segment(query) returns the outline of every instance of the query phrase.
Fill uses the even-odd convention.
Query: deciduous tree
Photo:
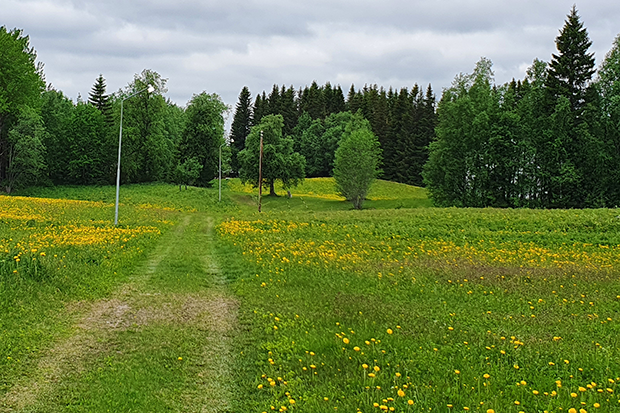
[[[183,160],[193,158],[197,159],[202,166],[199,177],[196,183],[201,186],[210,186],[211,182],[218,172],[219,152],[219,146],[224,144],[224,114],[228,108],[217,94],[208,94],[204,92],[193,96],[186,109],[186,124],[180,148],[181,157]]]
[[[237,155],[241,166],[240,177],[243,183],[249,182],[255,187],[262,185],[268,187],[272,196],[276,196],[275,187],[275,181],[281,180],[284,188],[289,188],[298,185],[303,179],[305,175],[305,158],[298,153],[293,151],[293,141],[291,137],[282,137],[283,119],[282,115],[266,115],[259,124],[253,127],[246,141],[245,149]],[[259,182],[259,160],[261,131],[263,136],[262,182]]]
[[[364,201],[372,183],[380,172],[379,168],[381,153],[381,149],[377,138],[370,129],[367,122],[352,119],[348,124],[344,134],[335,153],[334,168],[334,176],[338,193],[345,197],[348,201],[352,202],[355,209],[361,209]]]

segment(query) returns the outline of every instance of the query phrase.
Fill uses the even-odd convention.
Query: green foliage
[[[612,47],[601,64],[594,85],[600,97],[601,114],[601,130],[598,135],[605,137],[604,146],[601,150],[606,155],[603,162],[599,162],[598,166],[606,172],[600,175],[604,178],[600,183],[606,190],[606,197],[610,206],[620,205],[620,158],[620,35],[614,41]]]
[[[46,160],[48,176],[53,184],[62,184],[68,182],[68,171],[67,166],[72,156],[69,150],[69,138],[72,134],[71,127],[71,122],[74,117],[73,113],[75,109],[74,103],[60,91],[50,89],[45,91],[42,95],[41,115],[45,129],[43,143],[46,148]],[[112,148],[108,148],[109,152],[114,152],[116,144]]]
[[[45,85],[43,78],[43,64],[36,64],[36,52],[30,45],[28,36],[24,36],[22,30],[18,29],[9,30],[4,26],[0,26],[0,180],[9,192],[13,185],[21,180],[24,184],[30,181],[26,176],[35,177],[40,174],[40,170],[25,171],[22,169],[32,162],[26,161],[21,151],[38,148],[42,136],[37,136],[38,142],[32,140],[27,142],[24,134],[19,140],[16,136],[8,137],[8,133],[12,126],[13,122],[27,122],[23,117],[28,111],[27,107],[38,108],[40,104],[40,97]],[[38,157],[38,152],[30,157],[36,166],[40,164],[33,160]],[[16,161],[22,164],[12,164]],[[23,128],[23,124],[17,128]]]
[[[88,102],[97,108],[101,112],[105,119],[109,123],[113,123],[112,114],[112,107],[109,95],[106,94],[106,84],[102,74],[100,74],[92,88],[89,94]]]
[[[10,193],[16,187],[22,187],[39,183],[46,168],[45,161],[45,148],[42,142],[44,134],[44,128],[43,123],[39,115],[32,109],[28,107],[23,107],[19,114],[15,125],[9,130],[7,142],[8,142],[8,160],[6,176],[2,183],[7,193]]]
[[[353,203],[354,209],[360,209],[372,184],[379,172],[379,165],[381,157],[381,149],[376,137],[368,127],[360,126],[360,122],[355,119],[360,117],[359,112],[348,124],[344,134],[335,153],[333,174],[336,182],[337,192]]]
[[[195,158],[201,164],[200,175],[196,182],[200,186],[210,186],[213,179],[218,174],[219,150],[220,145],[224,144],[224,114],[228,109],[217,94],[208,94],[204,92],[198,95],[194,95],[190,101],[185,112],[186,122],[180,147],[181,159]]]
[[[237,154],[245,148],[245,141],[250,131],[252,124],[252,104],[250,91],[245,85],[239,94],[238,102],[236,106],[230,133],[232,157],[231,159],[232,169],[235,174],[239,172],[239,164],[237,160]]]
[[[168,179],[170,174],[174,172],[175,158],[175,143],[172,137],[166,133],[166,117],[168,113],[168,105],[162,95],[167,91],[165,86],[167,81],[154,71],[146,69],[139,74],[135,75],[133,82],[122,92],[117,97],[115,109],[120,112],[120,100],[124,98],[123,133],[121,168],[121,178],[123,182],[150,182]],[[147,88],[151,84],[155,89],[154,93],[148,93]]]
[[[282,137],[283,119],[282,115],[268,115],[263,117],[259,125],[252,127],[250,134],[247,139],[245,149],[238,154],[238,159],[241,167],[240,172],[240,177],[243,182],[248,182],[257,187],[261,185],[270,187],[270,195],[275,196],[275,180],[281,180],[285,188],[293,187],[302,181],[305,175],[305,159],[298,153],[293,151],[293,141],[291,137]],[[260,138],[262,133],[263,138],[262,183],[259,182],[259,172]]]
[[[589,39],[587,31],[580,20],[575,4],[567,18],[565,24],[556,40],[556,44],[559,54],[552,54],[552,59],[549,65],[548,76],[546,80],[547,91],[554,103],[557,98],[563,96],[569,99],[571,112],[578,118],[585,105],[586,89],[590,80],[595,72],[594,67],[594,53],[587,53],[592,43]]]
[[[85,185],[111,183],[115,172],[115,166],[116,154],[114,150],[116,143],[114,131],[102,112],[94,105],[86,103],[78,103],[73,110],[66,138],[66,145],[67,156],[65,183]]]
[[[7,122],[11,116],[17,116],[23,106],[38,107],[40,95],[43,91],[45,84],[42,78],[42,66],[35,63],[37,55],[34,49],[30,45],[29,36],[24,36],[22,30],[18,29],[9,30],[4,26],[0,26],[0,66],[0,141],[2,145],[0,152],[4,150]]]
[[[180,190],[182,185],[185,185],[186,189],[188,185],[193,185],[196,180],[200,177],[200,173],[203,168],[203,165],[196,158],[192,157],[177,165],[176,172],[175,180],[178,185]]]

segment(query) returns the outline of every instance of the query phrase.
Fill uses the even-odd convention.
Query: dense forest
[[[285,150],[301,155],[296,167],[306,177],[333,176],[334,156],[347,125],[363,116],[381,145],[383,179],[427,187],[436,205],[556,208],[609,207],[620,205],[620,38],[616,39],[611,50],[596,70],[588,34],[574,6],[556,40],[557,51],[548,62],[535,59],[524,78],[499,85],[494,82],[491,60],[482,57],[471,74],[458,74],[437,102],[432,86],[392,89],[368,84],[357,90],[352,84],[345,94],[339,85],[313,83],[302,88],[278,85],[253,97],[249,89],[243,86],[236,106],[229,136],[225,138],[224,121],[228,108],[216,94],[198,93],[183,107],[165,99],[166,80],[153,70],[145,70],[123,89],[107,94],[104,76],[97,78],[87,99],[74,102],[45,82],[42,64],[36,64],[36,53],[21,30],[0,28],[0,183],[6,192],[28,185],[109,184],[114,182],[122,112],[122,146],[121,179],[123,183],[162,181],[208,186],[217,173],[219,149],[223,146],[228,159],[226,174],[245,177],[241,160],[247,138],[264,119],[279,130],[275,134],[293,145]]]

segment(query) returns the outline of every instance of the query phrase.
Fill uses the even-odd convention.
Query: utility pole
[[[221,191],[222,171],[222,146],[226,145],[227,144],[225,143],[219,146],[219,202],[221,202]]]
[[[263,212],[261,211],[262,203],[262,168],[263,146],[263,132],[261,129],[260,136],[260,142],[259,163],[259,188],[258,209],[258,213]]]

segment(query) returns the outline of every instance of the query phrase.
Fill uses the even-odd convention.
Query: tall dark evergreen
[[[252,112],[253,112],[252,121],[252,126],[260,124],[262,118],[268,114],[269,114],[269,103],[265,92],[263,90],[262,94],[256,96]]]
[[[88,102],[96,107],[101,113],[104,117],[107,122],[110,123],[113,121],[112,114],[112,107],[109,95],[106,94],[106,84],[102,74],[100,74],[92,88],[89,94]]]
[[[595,71],[594,53],[587,53],[592,44],[590,40],[586,29],[580,20],[574,5],[556,41],[558,54],[553,54],[549,66],[546,86],[553,105],[557,103],[559,97],[566,97],[570,103],[570,109],[575,115],[579,116],[585,105],[587,87]]]
[[[245,148],[245,141],[250,132],[252,124],[252,109],[251,94],[248,87],[244,86],[239,95],[238,101],[236,106],[230,134],[231,146],[231,165],[233,173],[237,174],[239,170],[239,164],[237,158],[237,154]]]
[[[306,87],[303,91],[300,97],[299,109],[301,113],[306,112],[314,119],[321,119],[325,117],[325,103],[322,89],[318,85],[316,81],[313,81],[310,87]]]
[[[548,135],[548,144],[555,146],[556,158],[551,168],[555,172],[550,181],[548,206],[562,208],[583,206],[587,197],[587,190],[584,186],[585,176],[591,172],[585,148],[591,148],[589,126],[583,116],[587,102],[589,82],[595,72],[593,53],[588,53],[591,43],[586,30],[580,20],[574,5],[556,41],[558,54],[553,54],[547,74],[546,84],[547,100],[547,112],[550,117]]]
[[[298,110],[296,97],[296,93],[292,86],[287,88],[283,85],[280,91],[280,97],[279,114],[283,115],[284,124],[282,132],[284,137],[292,135],[298,120]]]
[[[360,109],[362,108],[362,96],[360,92],[355,89],[354,85],[351,86],[347,95],[346,106],[345,104],[346,110],[352,113],[356,113]]]

